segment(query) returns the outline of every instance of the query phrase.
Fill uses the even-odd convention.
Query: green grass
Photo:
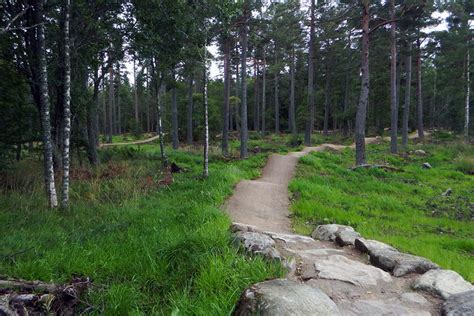
[[[93,279],[93,289],[84,299],[95,308],[93,313],[115,315],[142,314],[168,314],[173,313],[204,315],[229,313],[243,290],[252,283],[282,275],[281,265],[265,262],[262,258],[245,256],[231,245],[230,220],[219,208],[240,179],[257,177],[266,160],[266,154],[257,154],[244,161],[235,160],[227,161],[211,155],[210,178],[201,180],[202,156],[200,152],[169,152],[170,159],[188,171],[174,175],[174,182],[169,186],[158,186],[161,179],[158,145],[143,145],[139,147],[126,147],[102,150],[101,154],[103,165],[96,169],[76,167],[71,192],[71,207],[66,210],[49,210],[46,206],[41,180],[40,163],[30,160],[12,168],[5,177],[12,184],[0,194],[0,221],[2,225],[2,241],[0,245],[0,275],[33,280],[66,282],[74,275],[87,276]]]
[[[462,144],[444,142],[440,144],[433,144],[412,146],[410,150],[423,149],[429,153],[428,157],[395,155],[388,155],[388,145],[376,145],[368,147],[369,163],[388,164],[403,169],[403,172],[387,172],[382,169],[364,169],[350,170],[354,160],[354,151],[348,149],[339,154],[326,152],[313,153],[301,158],[296,177],[290,184],[290,189],[293,195],[292,209],[295,215],[294,225],[297,231],[307,235],[317,224],[328,223],[337,223],[351,225],[365,237],[380,240],[391,244],[404,251],[429,258],[444,268],[455,270],[472,282],[474,278],[474,225],[473,218],[474,178],[466,172],[474,154],[473,148]],[[432,165],[433,169],[422,169],[421,164],[426,161]],[[448,188],[452,188],[452,195],[448,197],[441,196]]]

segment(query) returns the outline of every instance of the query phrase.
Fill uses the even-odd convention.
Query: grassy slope
[[[210,177],[206,180],[200,179],[202,160],[201,153],[170,152],[170,159],[189,171],[175,176],[175,182],[169,187],[157,187],[159,165],[157,145],[142,145],[140,150],[118,149],[103,151],[103,160],[110,161],[94,172],[91,180],[74,180],[71,194],[73,207],[65,211],[51,211],[45,208],[42,187],[21,180],[35,178],[40,182],[41,176],[34,177],[27,171],[13,180],[16,191],[9,191],[0,195],[0,221],[2,225],[2,241],[0,245],[0,275],[57,282],[67,281],[74,274],[92,277],[95,287],[86,300],[95,307],[95,313],[118,314],[158,314],[179,311],[185,314],[226,314],[231,310],[243,289],[252,283],[280,275],[282,271],[279,265],[266,263],[262,259],[245,257],[230,245],[229,218],[218,209],[239,179],[257,177],[266,159],[266,154],[253,155],[248,160],[226,162],[212,156],[210,167]],[[252,141],[253,146],[260,146],[268,150],[286,150],[281,144]],[[88,175],[84,170],[79,175]]]
[[[354,226],[363,236],[387,242],[402,250],[429,258],[443,267],[455,270],[472,282],[474,278],[474,223],[471,219],[474,194],[473,176],[458,171],[468,167],[474,156],[474,148],[457,144],[415,146],[431,153],[427,158],[411,155],[407,158],[388,155],[388,146],[382,145],[369,146],[368,153],[370,163],[387,163],[402,168],[405,172],[386,172],[380,169],[359,169],[355,171],[349,170],[354,160],[354,152],[349,149],[340,154],[324,152],[312,154],[302,158],[297,171],[297,177],[289,186],[295,197],[292,208],[296,216],[295,223],[296,229],[301,233],[309,233],[316,224],[335,222]],[[452,188],[453,192],[451,197],[445,198],[440,195],[448,188]],[[421,164],[427,160],[434,169],[422,169]],[[456,220],[456,215],[464,214],[464,220]]]

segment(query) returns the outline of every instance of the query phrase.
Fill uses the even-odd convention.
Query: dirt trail
[[[129,145],[133,145],[144,144],[152,142],[158,139],[159,139],[159,135],[157,135],[150,138],[142,140],[131,142],[112,143],[103,143],[98,146],[101,147],[107,147],[116,146]]]
[[[244,180],[238,183],[231,198],[225,203],[224,208],[234,222],[232,229],[241,241],[245,248],[252,252],[263,254],[271,258],[289,258],[294,261],[284,264],[290,268],[285,280],[296,282],[297,286],[309,286],[322,291],[334,301],[342,315],[434,315],[440,313],[440,299],[423,292],[413,292],[412,287],[419,274],[410,273],[401,277],[395,277],[368,262],[368,256],[352,246],[342,247],[333,242],[319,240],[293,233],[289,213],[288,183],[293,178],[298,159],[308,153],[326,150],[341,150],[345,148],[354,148],[354,145],[346,146],[330,144],[324,144],[319,146],[305,148],[299,152],[292,152],[286,155],[275,154],[270,156],[260,178],[253,180]],[[272,301],[270,291],[263,295],[272,302],[278,302],[279,308],[290,309],[292,314],[307,314],[302,306],[288,307],[288,302],[297,301],[298,297],[290,298],[286,301],[279,298],[282,294],[278,294],[276,300]],[[239,304],[246,305],[246,298],[261,297],[249,293],[260,287],[259,283],[245,291]],[[366,138],[366,144],[380,142],[382,138]],[[291,293],[290,289],[285,289],[283,293]],[[418,136],[411,134],[410,139]],[[270,280],[268,286],[273,286]]]
[[[292,233],[291,222],[289,216],[289,211],[288,184],[293,177],[297,163],[299,158],[311,152],[327,150],[341,150],[345,148],[354,148],[354,144],[349,146],[330,144],[323,144],[315,147],[305,147],[301,152],[292,152],[286,155],[274,154],[270,156],[262,172],[262,176],[255,180],[242,180],[236,187],[233,195],[227,202],[224,207],[234,222],[255,226],[262,230],[283,233]],[[376,138],[366,138],[366,144],[375,143],[381,139]]]

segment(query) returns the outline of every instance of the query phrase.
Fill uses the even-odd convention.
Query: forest
[[[272,250],[283,253],[275,260],[263,249],[257,250],[244,238],[254,228],[234,229],[238,223],[251,226],[277,241],[268,231],[328,241],[316,233],[324,226],[335,224],[357,228],[357,234],[345,248],[357,249],[357,237],[381,240],[411,256],[422,256],[435,266],[410,271],[423,277],[435,268],[455,274],[457,293],[468,293],[474,302],[474,157],[471,89],[474,4],[471,0],[173,0],[5,0],[0,2],[0,226],[3,233],[0,249],[0,314],[168,314],[177,315],[324,314],[322,310],[260,309],[241,298],[268,279],[307,285],[309,279],[323,279],[322,267],[317,277],[305,277],[304,265],[287,273],[287,251],[304,262],[304,256],[278,244]],[[419,285],[431,314],[447,314],[449,295]],[[318,284],[337,310],[325,314],[383,314],[363,309],[355,300],[349,308]],[[414,310],[398,310],[395,303],[385,309],[400,315]],[[378,267],[395,278],[395,268]],[[366,246],[371,264],[376,255]],[[417,312],[423,309],[406,303]]]

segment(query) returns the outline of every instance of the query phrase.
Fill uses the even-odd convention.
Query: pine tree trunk
[[[390,81],[390,101],[391,115],[391,137],[390,152],[394,154],[398,152],[398,115],[397,92],[397,61],[396,38],[396,23],[394,20],[391,24],[390,38],[391,44],[391,58]],[[391,18],[393,21],[395,18],[395,0],[390,0],[390,4]]]
[[[350,87],[350,72],[351,64],[350,66],[351,54],[351,50],[350,52],[351,44],[351,32],[350,30],[348,37],[348,46],[347,53],[348,51],[346,70],[345,86],[344,95],[344,106],[343,104],[344,116],[345,118],[343,124],[343,132],[344,136],[348,136],[350,131],[349,124],[350,126],[350,121],[348,117],[347,118],[347,113],[349,109]]]
[[[402,131],[402,144],[405,148],[408,143],[408,136],[410,107],[411,95],[412,60],[412,43],[409,41],[407,44],[407,54],[405,63],[406,71],[405,95],[403,114]]]
[[[325,93],[325,105],[324,114],[323,131],[323,135],[327,137],[328,135],[328,130],[330,106],[330,96],[329,98],[330,91],[329,86],[330,82],[329,77],[329,68],[328,66],[326,73]]]
[[[150,75],[152,76],[154,74],[150,74],[150,69],[152,67],[148,68],[147,69],[147,73],[148,75],[146,76],[147,88],[147,92],[146,111],[146,124],[147,128],[146,130],[147,132],[151,132],[152,127],[151,126],[151,117],[150,112],[151,96],[152,90],[150,82],[151,78]]]
[[[278,83],[279,78],[278,74],[279,70],[275,69],[274,78],[274,117],[275,129],[274,127],[275,134],[279,134],[280,132],[280,124],[279,95],[279,81]],[[276,44],[275,46],[275,58],[274,63],[275,61],[275,67],[277,64],[277,59]]]
[[[117,92],[116,90],[117,96],[117,100],[116,104],[117,112],[117,134],[122,134],[121,114],[121,103],[120,92],[121,80],[121,76],[120,71],[119,64],[117,64]]]
[[[49,206],[53,208],[58,206],[57,194],[55,184],[53,160],[53,148],[51,136],[51,127],[49,105],[50,107],[50,102],[48,90],[48,79],[45,40],[44,13],[43,9],[44,0],[38,0],[35,4],[34,11],[35,21],[37,32],[35,52],[38,62],[38,76],[39,82],[37,83],[38,87],[39,97],[38,99],[39,103],[42,131],[44,167],[44,176],[47,194],[48,196]]]
[[[203,155],[204,157],[203,174],[204,178],[209,176],[209,134],[208,111],[208,85],[207,62],[207,48],[204,44],[204,51],[203,74],[203,95],[204,101],[203,99],[204,109],[204,146]]]
[[[468,39],[467,44],[466,65],[466,90],[465,111],[464,133],[464,136],[465,140],[467,143],[469,139],[470,117],[470,42]]]
[[[290,73],[290,96],[289,117],[289,123],[291,132],[293,135],[297,135],[296,121],[295,114],[295,50],[296,49],[292,48],[291,58]]]
[[[188,79],[187,96],[188,100],[187,101],[187,128],[186,132],[187,137],[186,139],[188,144],[192,144],[193,140],[193,78],[192,74],[190,74]]]
[[[259,67],[259,63],[257,59],[255,61],[255,85],[254,89],[255,101],[255,115],[254,126],[254,130],[258,132],[260,129],[260,82],[259,71],[260,71]]]
[[[262,80],[262,101],[261,122],[261,130],[262,134],[265,134],[266,120],[266,64],[265,47],[263,47],[263,59]]]
[[[315,0],[311,0],[310,11],[310,36],[308,46],[308,86],[307,90],[308,98],[308,107],[305,125],[305,137],[304,142],[306,146],[311,146],[312,142],[311,137],[313,120],[314,114],[314,82],[313,84],[314,76],[314,48],[315,26]]]
[[[357,109],[355,127],[356,162],[357,167],[358,166],[366,163],[365,146],[365,133],[367,110],[369,91],[369,24],[370,20],[369,11],[369,1],[365,0],[363,3],[363,13],[362,26],[363,30],[362,35],[362,51],[361,70],[362,74],[361,79],[361,89],[359,101]]]
[[[135,59],[134,57],[133,64],[133,69],[134,87],[134,110],[136,126],[140,126],[139,114],[138,103],[138,88],[136,74],[136,70]]]
[[[227,157],[229,153],[228,150],[229,126],[230,95],[230,37],[226,37],[224,40],[224,98],[222,116],[223,121],[222,144],[222,154]]]
[[[234,114],[234,119],[236,130],[236,131],[240,132],[240,128],[239,111],[239,105],[240,107],[242,101],[241,98],[241,94],[240,89],[239,87],[241,82],[239,68],[239,62],[237,62],[236,67],[236,72],[235,89],[235,93],[236,97],[239,97],[240,103],[236,104],[237,105],[233,108]]]
[[[424,141],[423,113],[422,90],[422,71],[421,48],[421,42],[419,38],[417,40],[418,55],[417,56],[417,122],[418,134],[419,140]]]
[[[257,130],[258,122],[258,80],[257,65],[257,61],[255,57],[253,66],[254,70],[254,82],[253,80],[254,88],[254,97],[253,116],[253,130],[255,131]]]
[[[241,129],[240,136],[241,140],[240,153],[240,158],[244,159],[248,157],[248,128],[247,105],[247,63],[246,65],[247,57],[248,28],[248,20],[249,16],[247,2],[245,2],[244,5],[242,19],[243,19],[242,24],[240,29],[241,45]]]
[[[175,74],[175,70],[173,69],[172,73],[173,85],[171,91],[171,107],[172,139],[172,149],[177,150],[179,146],[178,124],[178,118],[177,97],[176,85],[177,85]]]
[[[98,66],[94,70],[94,76],[93,83],[94,81],[92,102],[89,102],[87,109],[87,115],[88,147],[87,149],[88,159],[91,165],[95,166],[98,165],[99,161],[97,150],[97,137],[99,132],[97,127],[98,123],[98,115],[97,111],[99,104],[99,92],[100,80],[98,74]]]
[[[109,78],[108,99],[108,108],[107,113],[108,111],[107,137],[107,141],[108,143],[112,143],[112,137],[114,129],[113,128],[114,122],[113,117],[113,113],[114,93],[115,95],[114,88],[114,76],[113,65],[111,61],[111,51],[109,54]]]
[[[70,53],[70,37],[69,32],[70,10],[70,0],[65,0],[64,6],[63,11],[64,9],[64,47],[63,51],[64,67],[64,111],[63,109],[64,117],[63,147],[62,156],[63,166],[62,189],[62,197],[61,204],[64,208],[68,206],[69,202],[69,189],[70,181],[69,177],[70,163],[70,147],[71,125],[71,110],[70,106],[71,98],[71,76]]]

